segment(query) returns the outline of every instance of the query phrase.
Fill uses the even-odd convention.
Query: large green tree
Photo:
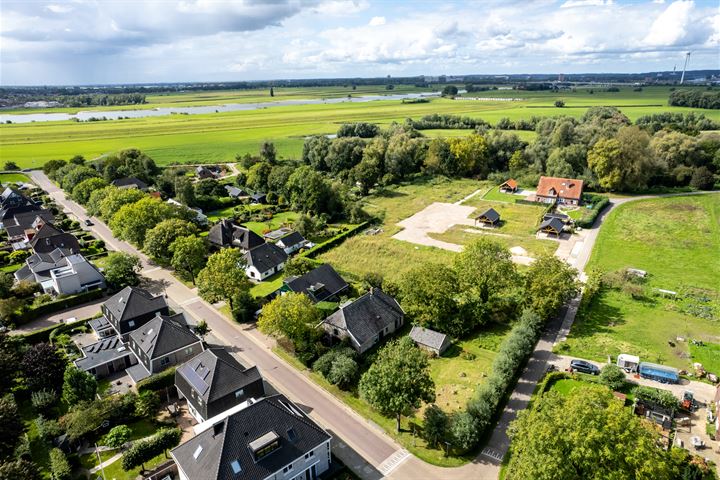
[[[111,186],[103,189],[104,194],[97,194],[98,196],[102,195],[102,199],[98,199],[97,209],[94,203],[96,199],[92,197],[88,205],[93,207],[93,215],[99,215],[108,223],[122,206],[135,203],[145,197],[145,193],[137,189],[121,189]]]
[[[578,479],[597,480],[606,479],[668,480],[678,478],[667,455],[658,445],[659,437],[644,420],[634,414],[606,390],[585,388],[574,390],[566,396],[551,392],[535,400],[531,409],[520,412],[516,421],[512,423],[509,432],[513,440],[507,478],[522,480]]]
[[[102,189],[108,185],[103,178],[93,177],[82,181],[73,188],[71,196],[73,200],[83,205],[87,204],[92,193],[96,190]]]
[[[447,266],[439,264],[425,263],[412,268],[402,276],[398,284],[399,294],[402,306],[408,316],[413,322],[425,327],[437,330],[457,337],[465,333],[474,326],[474,322],[465,322],[466,319],[461,317],[456,296],[459,289],[457,275],[454,270]]]
[[[97,391],[97,382],[94,376],[89,373],[74,367],[69,367],[65,369],[64,380],[62,391],[63,400],[69,405],[74,405],[81,401],[88,401],[94,399]]]
[[[435,385],[430,375],[427,355],[414,345],[413,341],[408,337],[404,337],[398,340],[391,341],[378,352],[377,359],[363,375],[359,383],[359,393],[374,408],[384,415],[394,415],[396,419],[396,427],[399,432],[401,415],[407,414],[421,406],[423,402],[429,403],[435,401]]]
[[[54,346],[48,343],[39,343],[29,347],[24,353],[20,366],[24,379],[25,385],[32,391],[38,391],[45,388],[50,389],[57,393],[61,391],[63,380],[63,375],[67,365],[67,361],[62,353]]]
[[[551,254],[538,256],[526,273],[525,278],[525,293],[526,305],[532,309],[545,320],[556,314],[560,307],[576,295],[578,291],[578,283],[576,279],[577,271],[565,262]]]
[[[183,207],[162,202],[158,198],[146,197],[134,203],[122,206],[112,218],[109,225],[115,236],[139,246],[143,245],[147,232],[156,225],[165,220],[172,218],[177,218],[189,221],[195,216],[195,212]]]
[[[313,336],[313,332],[317,332],[316,327],[321,318],[320,312],[307,295],[300,293],[289,293],[276,297],[263,308],[258,321],[258,328],[264,333],[277,336],[284,336],[293,342],[296,346],[305,341],[309,336]]]
[[[200,271],[197,277],[198,294],[205,300],[212,303],[222,300],[226,301],[231,310],[233,310],[235,299],[245,291],[249,291],[251,284],[245,273],[246,262],[242,253],[237,248],[225,248],[210,256],[204,269]]]
[[[0,397],[0,461],[10,459],[13,455],[13,453],[20,440],[20,437],[23,433],[25,428],[14,398],[11,394]]]
[[[164,263],[169,262],[172,257],[170,246],[176,239],[196,234],[198,230],[195,224],[178,218],[170,218],[172,219],[163,220],[147,231],[143,246],[143,250],[152,257]]]
[[[172,253],[171,265],[176,271],[182,275],[190,278],[191,282],[195,285],[195,280],[198,274],[205,265],[205,256],[207,251],[207,247],[204,240],[194,235],[177,238],[170,246],[168,250]]]
[[[598,141],[588,153],[588,165],[597,177],[600,186],[606,190],[615,191],[632,191],[644,189],[652,175],[658,171],[658,166],[653,156],[650,147],[650,137],[645,131],[636,126],[628,126],[619,129],[615,137],[602,139]]]
[[[103,273],[107,282],[117,288],[123,288],[127,286],[136,286],[139,282],[139,273],[142,266],[139,257],[123,252],[110,252],[107,257]]]

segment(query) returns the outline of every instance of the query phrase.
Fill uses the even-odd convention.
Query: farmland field
[[[599,92],[527,92],[502,90],[482,93],[481,97],[520,98],[520,101],[467,100],[435,99],[428,103],[404,104],[398,100],[381,100],[363,103],[352,103],[282,106],[254,110],[195,115],[180,115],[93,122],[41,122],[0,126],[0,161],[14,161],[23,168],[40,166],[49,159],[70,157],[77,154],[92,158],[125,148],[135,147],[144,150],[161,165],[180,163],[208,163],[232,161],[237,153],[256,152],[261,141],[273,140],[280,155],[286,158],[300,156],[304,136],[335,133],[341,123],[364,121],[386,125],[394,121],[402,122],[409,117],[417,118],[432,113],[446,113],[481,118],[493,124],[502,118],[527,119],[533,116],[582,116],[588,107],[598,105],[616,105],[633,120],[643,115],[666,111],[679,112],[698,111],[719,122],[720,112],[666,106],[669,89],[662,87],[650,87],[640,92],[633,92],[627,87],[617,93]],[[256,94],[267,101],[264,91],[192,93],[184,101],[181,95],[152,97],[150,106],[214,104],[257,100]],[[340,96],[346,92],[355,95],[376,91],[353,92],[348,88],[344,93],[337,89],[300,89],[296,92],[281,92],[274,98],[281,100],[286,96],[305,97]],[[559,98],[565,99],[566,108],[555,108],[552,103]],[[521,132],[523,138],[529,138],[533,133]],[[458,135],[457,130],[447,134]],[[441,134],[435,131],[431,135]]]
[[[712,346],[707,351],[689,350],[689,339],[699,339],[713,344],[720,341],[720,195],[702,195],[634,201],[618,207],[607,219],[599,234],[588,268],[609,272],[629,267],[647,270],[648,276],[642,299],[634,299],[620,290],[603,290],[593,302],[589,310],[578,318],[572,329],[566,345],[560,349],[567,353],[596,360],[604,360],[606,356],[627,353],[640,355],[642,359],[683,368],[690,368],[691,354],[712,356]],[[678,292],[677,298],[666,298],[658,294],[657,288]]]

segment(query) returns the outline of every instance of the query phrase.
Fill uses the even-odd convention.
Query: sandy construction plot
[[[436,247],[457,252],[462,251],[462,246],[434,239],[428,236],[429,233],[443,233],[455,225],[473,225],[474,221],[468,217],[475,211],[474,207],[437,202],[430,205],[421,211],[398,223],[404,229],[393,236],[393,238],[417,244]]]

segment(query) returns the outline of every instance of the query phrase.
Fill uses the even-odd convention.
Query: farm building
[[[583,189],[583,180],[554,177],[549,177],[541,176],[537,188],[535,196],[535,201],[542,203],[576,205],[580,205]]]
[[[558,238],[563,231],[564,225],[560,219],[556,218],[552,218],[543,221],[538,228],[539,231],[544,233],[557,235]]]
[[[451,344],[450,340],[446,335],[436,331],[422,327],[414,326],[413,327],[409,335],[419,348],[426,350],[440,356]]]
[[[500,215],[494,208],[490,208],[478,215],[475,219],[475,224],[479,223],[486,226],[497,226],[500,221]]]
[[[518,188],[518,184],[515,180],[511,178],[499,186],[499,191],[503,193],[513,193],[517,192]]]

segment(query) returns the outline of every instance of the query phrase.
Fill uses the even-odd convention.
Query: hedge
[[[178,445],[180,443],[182,432],[179,428],[162,428],[155,434],[148,438],[139,440],[132,445],[124,454],[121,461],[123,469],[127,471],[141,465],[155,457]]]
[[[364,222],[336,236],[322,243],[321,243],[306,251],[301,253],[300,256],[311,258],[311,259],[320,254],[341,243],[349,237],[354,235],[359,231],[365,228],[369,225],[369,222]]]
[[[142,380],[137,383],[137,389],[139,393],[145,391],[159,391],[174,385],[175,381],[175,367],[171,367],[161,372]]]
[[[58,324],[28,333],[20,336],[29,344],[35,344],[49,341],[51,335],[55,330],[58,334],[66,332],[78,327],[84,327],[90,319],[84,319],[73,322]]]
[[[66,297],[34,307],[30,307],[23,310],[16,321],[16,325],[21,325],[35,319],[39,316],[54,313],[65,309],[83,304],[93,300],[101,299],[105,293],[103,289],[95,289],[78,294]]]
[[[593,225],[597,217],[601,212],[610,202],[609,198],[601,195],[586,194],[585,197],[588,201],[594,202],[592,209],[585,213],[581,219],[576,222],[576,226],[583,228],[591,228]]]

